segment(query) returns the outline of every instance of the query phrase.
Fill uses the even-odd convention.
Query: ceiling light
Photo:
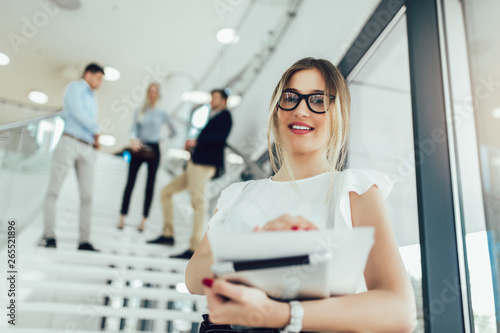
[[[112,67],[105,67],[104,70],[105,74],[104,79],[108,81],[117,81],[120,77],[121,76],[120,72],[116,69]]]
[[[201,91],[188,91],[183,93],[182,98],[181,96],[182,101],[189,102],[196,104],[205,104],[210,102],[211,100],[211,94],[207,92]]]
[[[45,93],[38,91],[31,91],[28,96],[31,101],[38,104],[44,104],[48,102],[48,97]]]
[[[237,95],[231,95],[228,97],[227,104],[228,108],[234,108],[238,106],[241,102],[241,96]]]
[[[10,58],[5,54],[0,52],[0,65],[8,65],[10,62]]]
[[[217,38],[220,43],[225,44],[234,44],[238,42],[239,41],[239,37],[235,29],[225,28],[220,30],[217,33]]]
[[[498,107],[492,110],[492,114],[493,118],[500,119],[500,107]]]
[[[111,146],[115,145],[116,141],[116,138],[110,135],[100,135],[99,138],[99,143],[105,146]]]

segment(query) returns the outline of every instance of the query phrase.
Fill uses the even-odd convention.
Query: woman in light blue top
[[[138,171],[143,162],[148,163],[148,172],[143,211],[143,218],[137,231],[142,232],[149,213],[153,196],[155,180],[156,174],[160,160],[160,155],[159,144],[161,127],[164,122],[168,125],[170,132],[170,137],[175,136],[175,130],[168,114],[155,106],[160,96],[158,83],[151,83],[147,90],[147,95],[144,103],[142,107],[136,111],[133,121],[130,140],[131,158],[126,186],[124,192],[121,209],[121,217],[119,222],[118,229],[123,229],[126,216],[128,212],[130,200]]]

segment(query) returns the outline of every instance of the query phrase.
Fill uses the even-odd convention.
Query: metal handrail
[[[25,109],[29,109],[36,112],[50,112],[50,114],[45,114],[41,116],[35,116],[31,118],[23,120],[13,122],[5,124],[0,124],[0,131],[9,130],[14,128],[21,127],[25,126],[33,122],[39,121],[45,119],[52,118],[62,113],[62,107],[49,107],[37,106],[22,102],[4,98],[0,98],[0,104],[10,105]]]
[[[247,156],[235,148],[228,144],[226,144],[226,147],[242,158],[247,166],[249,167],[251,172],[257,177],[257,179],[263,178],[267,178],[269,176],[265,170],[263,170],[261,166],[257,163],[253,161]]]
[[[0,97],[0,103],[5,104],[21,107],[34,110],[34,111],[55,112],[62,109],[62,106],[54,107],[49,107],[38,105],[34,105],[19,101],[13,100],[6,98]]]
[[[61,114],[62,110],[58,111],[60,112],[55,112],[55,113],[38,117],[34,117],[29,119],[24,120],[10,123],[8,124],[0,125],[0,132],[3,131],[8,130],[19,127],[23,127],[32,123],[35,122],[46,119],[56,117],[56,116]]]

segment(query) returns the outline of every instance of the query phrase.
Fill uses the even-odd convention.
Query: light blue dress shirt
[[[140,112],[140,109],[136,110],[134,115],[132,127],[130,137],[138,139],[144,143],[158,143],[160,140],[160,132],[162,124],[165,123],[168,125],[170,132],[170,137],[176,136],[176,132],[172,122],[169,115],[164,111],[160,109],[155,107],[156,108],[150,108],[145,111],[142,121],[139,123],[137,119],[138,112]]]
[[[82,79],[70,83],[66,88],[63,100],[63,111],[62,116],[65,121],[64,133],[66,133],[92,144],[94,143],[94,134],[99,133],[99,127],[97,123],[97,118],[98,108],[96,99],[92,90],[86,81]]]

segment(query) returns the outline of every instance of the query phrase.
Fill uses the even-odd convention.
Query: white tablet
[[[272,298],[281,300],[306,299],[315,299],[328,297],[330,293],[329,286],[331,267],[331,252],[319,252],[306,255],[289,257],[266,259],[222,262],[214,263],[211,267],[212,272],[218,277],[223,278],[231,282],[238,283],[259,288]]]
[[[374,227],[358,227],[350,230],[304,231],[282,231],[248,232],[217,229],[209,229],[208,237],[215,262],[212,270],[218,276],[254,286],[266,291],[275,290],[277,285],[284,285],[288,281],[292,281],[305,288],[308,279],[314,282],[317,274],[320,280],[327,279],[327,291],[325,295],[342,295],[355,293],[362,278],[367,259],[374,242]],[[309,256],[310,264],[302,266],[306,269],[310,268],[312,272],[305,280],[298,270],[295,275],[288,273],[285,283],[282,276],[276,276],[276,272],[268,273],[272,266],[268,266],[264,269],[244,270],[235,268],[234,263],[267,261],[277,263],[280,259],[303,256]],[[320,295],[323,286],[310,295]],[[283,287],[283,293],[288,297],[288,291],[287,287]],[[313,259],[312,255],[321,254]],[[301,296],[300,291],[294,291]],[[328,269],[327,274],[322,270]],[[313,272],[313,267],[318,270]]]

